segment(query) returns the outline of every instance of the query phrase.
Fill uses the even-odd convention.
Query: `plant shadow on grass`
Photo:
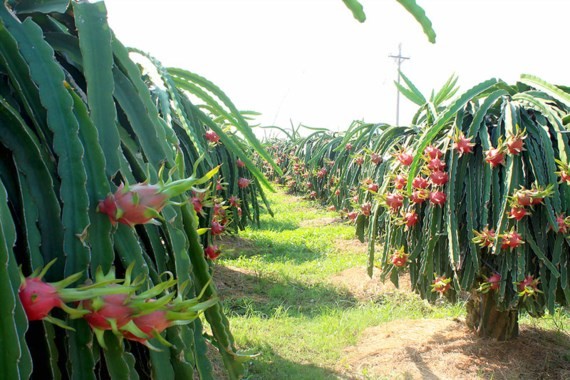
[[[253,222],[250,227],[253,230],[263,230],[279,232],[287,231],[291,231],[299,228],[299,224],[291,221],[283,221],[270,217],[266,218],[262,218],[260,221],[260,225],[258,226]]]
[[[304,262],[314,261],[324,256],[323,252],[318,252],[310,248],[305,243],[287,242],[278,242],[268,237],[258,237],[255,241],[236,236],[225,237],[218,242],[222,246],[224,253],[224,259],[229,261],[243,257],[259,257],[261,261],[268,263],[281,263],[290,262],[296,264],[300,264]]]
[[[313,364],[302,364],[288,360],[277,354],[269,345],[265,344],[261,345],[250,342],[246,342],[247,346],[261,353],[261,355],[254,360],[250,362],[245,375],[244,380],[264,380],[268,379],[281,380],[310,380],[339,379],[340,374]]]
[[[292,317],[314,317],[324,314],[329,313],[332,308],[344,308],[356,305],[358,301],[347,291],[320,284],[309,284],[289,279],[276,279],[267,275],[242,269],[216,265],[213,270],[213,277],[224,307],[230,315],[238,316],[257,317],[264,319],[283,316]]]

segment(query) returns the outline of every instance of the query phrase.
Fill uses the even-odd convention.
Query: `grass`
[[[269,195],[276,218],[263,214],[260,227],[249,228],[239,235],[240,245],[230,245],[217,265],[244,270],[238,274],[249,284],[243,296],[227,297],[224,303],[238,345],[247,351],[260,353],[258,357],[249,363],[246,379],[337,379],[333,369],[340,358],[344,347],[355,344],[363,329],[397,319],[409,319],[455,317],[463,313],[463,306],[433,307],[412,294],[402,294],[380,297],[372,302],[360,302],[347,291],[330,285],[330,277],[346,269],[366,265],[366,254],[352,250],[346,242],[354,240],[354,226],[341,222],[325,223],[333,220],[338,215],[319,208],[309,202],[278,193]],[[339,245],[349,247],[339,251]]]
[[[333,286],[330,278],[346,269],[365,266],[367,258],[365,253],[354,248],[354,225],[334,220],[338,215],[318,208],[315,204],[278,192],[269,196],[276,218],[263,214],[260,226],[248,228],[236,238],[224,240],[221,244],[225,254],[217,262],[217,269],[222,277],[239,278],[239,282],[227,290],[223,303],[226,313],[229,317],[232,331],[240,349],[260,354],[248,364],[246,379],[339,379],[337,371],[344,347],[356,344],[360,335],[366,328],[397,320],[432,318],[455,318],[464,314],[464,305],[444,303],[438,306],[430,305],[414,294],[399,292],[386,293],[367,301],[358,300],[348,290]],[[522,323],[554,330],[566,331],[570,329],[570,315],[562,311],[556,315],[540,319],[521,318]]]

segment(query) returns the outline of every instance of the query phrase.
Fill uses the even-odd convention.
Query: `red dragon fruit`
[[[524,207],[514,206],[513,206],[510,211],[509,213],[509,217],[518,221],[522,220],[525,216],[530,215],[530,214]]]
[[[133,322],[140,331],[146,335],[146,338],[139,337],[128,331],[123,331],[123,336],[129,340],[145,344],[147,340],[154,337],[159,334],[167,328],[171,326],[171,321],[167,317],[167,310],[156,310],[150,313],[133,318]]]
[[[494,273],[494,274],[487,278],[484,275],[485,281],[481,283],[478,289],[481,293],[487,293],[490,291],[495,291],[499,289],[501,281],[501,275],[498,273]]]
[[[416,189],[425,189],[428,187],[429,183],[427,179],[423,177],[419,176],[418,176],[414,178],[412,182],[412,187]]]
[[[385,197],[385,202],[391,211],[396,211],[402,206],[404,198],[402,194],[395,192],[393,193],[388,193]]]
[[[522,236],[516,232],[513,227],[513,229],[512,230],[505,233],[499,236],[502,238],[501,249],[510,249],[510,250],[514,249],[518,247],[522,244],[524,244],[524,241],[522,240]]]
[[[19,296],[29,321],[41,320],[48,316],[52,309],[56,307],[60,307],[63,303],[58,293],[58,289],[52,285],[43,281],[38,277],[34,277],[26,279],[21,285],[19,291]]]
[[[436,277],[431,286],[432,290],[432,292],[436,292],[440,294],[440,296],[446,293],[451,287],[451,278],[447,278],[444,274],[443,276]]]
[[[490,231],[486,225],[483,230],[481,232],[474,230],[473,232],[475,236],[472,240],[475,244],[477,244],[481,247],[488,248],[492,247],[494,243],[496,237],[495,232],[492,228]]]
[[[538,284],[540,283],[540,279],[534,279],[534,276],[528,275],[520,282],[517,285],[519,292],[519,296],[524,298],[527,297],[536,295],[538,293],[543,293],[538,288]]]
[[[367,190],[374,193],[377,193],[379,189],[379,185],[376,183],[372,183],[367,186]]]
[[[441,160],[438,158],[432,158],[434,159],[429,159],[427,164],[427,168],[432,171],[444,171],[446,166],[445,162]]]
[[[238,179],[238,187],[242,189],[246,188],[250,185],[251,181],[250,179],[244,178],[243,177]]]
[[[401,174],[399,174],[394,177],[394,188],[398,189],[402,189],[406,186],[407,182],[407,177],[406,177]]]
[[[448,182],[449,178],[447,173],[442,171],[433,171],[430,175],[430,179],[433,185],[440,186],[444,185]]]
[[[570,217],[565,217],[565,215],[564,214],[560,214],[556,216],[556,220],[558,228],[557,231],[558,233],[567,234],[569,230],[570,226]]]
[[[494,168],[500,165],[504,165],[505,159],[505,157],[504,148],[500,147],[496,148],[492,148],[489,150],[485,152],[485,161],[490,164],[492,168]]]
[[[400,163],[404,166],[410,166],[413,161],[413,155],[409,153],[404,149],[401,150],[394,155]]]
[[[225,228],[224,225],[217,221],[212,221],[210,227],[210,231],[213,236],[220,235],[224,232]]]
[[[429,146],[425,148],[424,153],[429,159],[441,158],[443,156],[443,152],[438,148],[432,145],[429,145]]]
[[[169,202],[170,198],[180,195],[189,190],[196,185],[202,184],[206,182],[219,170],[219,165],[201,178],[190,177],[190,178],[172,181],[156,184],[140,183],[128,186],[121,184],[114,194],[109,194],[105,199],[100,201],[97,207],[97,211],[106,214],[113,225],[118,222],[131,226],[148,223],[161,224],[153,218],[160,217],[159,213]]]
[[[379,154],[375,153],[372,153],[370,156],[371,161],[376,165],[382,163],[382,158]]]
[[[507,149],[511,155],[517,155],[524,151],[524,140],[527,136],[524,130],[520,132],[517,125],[517,131],[514,135],[512,134],[509,135],[506,141]]]
[[[99,203],[98,207],[98,211],[102,213],[107,214],[112,224],[121,223],[133,226],[137,224],[156,223],[154,219],[167,204],[168,196],[162,192],[158,185],[152,185],[141,183],[125,188],[124,184],[120,185],[115,194],[110,195]]]
[[[430,198],[430,191],[427,189],[419,189],[414,191],[413,191],[410,197],[410,199],[413,203],[417,204],[421,204],[423,203]]]
[[[355,157],[354,161],[357,166],[361,166],[364,162],[364,156],[360,155],[359,155]]]
[[[221,252],[217,245],[211,245],[207,247],[204,250],[205,255],[208,259],[213,260],[217,259],[220,256]]]
[[[367,202],[361,205],[361,211],[364,216],[370,216],[371,212],[372,206],[370,202]]]
[[[233,207],[239,207],[240,202],[241,202],[239,198],[234,195],[233,195],[228,199],[229,205]]]
[[[357,216],[358,216],[358,212],[354,211],[350,211],[352,212],[348,212],[347,217],[348,217],[350,221],[352,221],[356,220]]]
[[[86,300],[82,302],[82,307],[90,312],[83,317],[93,329],[106,330],[115,330],[124,326],[130,321],[134,310],[128,305],[130,296],[129,294],[113,294],[95,298],[92,300]]]
[[[416,225],[419,220],[419,218],[418,214],[414,211],[409,211],[404,214],[402,223],[406,226],[406,230]]]
[[[454,141],[453,148],[458,151],[459,155],[461,156],[464,154],[471,154],[475,145],[471,140],[471,139],[466,138],[463,132],[459,132],[459,133],[455,138],[454,136]]]
[[[214,131],[210,130],[209,130],[205,132],[205,137],[209,142],[214,143],[214,144],[219,142],[220,138]]]
[[[242,168],[244,168],[246,165],[242,160],[238,158],[236,161],[236,163],[237,167]]]
[[[408,260],[409,254],[406,253],[403,246],[401,248],[397,250],[392,254],[390,258],[390,262],[396,267],[400,268],[405,266],[406,265]]]
[[[65,287],[78,280],[82,277],[82,273],[78,273],[70,276],[56,283],[48,283],[41,280],[56,260],[54,259],[43,268],[36,269],[30,276],[25,277],[20,270],[21,283],[19,289],[19,298],[29,321],[40,320],[45,319],[56,324],[58,320],[49,316],[49,314],[53,308],[61,308],[73,316],[81,315],[81,313],[74,310],[64,304],[67,300]]]
[[[431,203],[436,206],[443,206],[446,200],[446,193],[442,191],[435,191],[431,193],[430,194],[429,198]]]

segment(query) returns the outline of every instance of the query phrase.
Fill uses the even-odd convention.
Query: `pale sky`
[[[396,54],[401,42],[404,55],[412,58],[403,63],[402,70],[427,97],[433,88],[438,89],[453,72],[459,76],[460,92],[482,81],[496,76],[513,85],[521,73],[533,74],[556,84],[570,85],[570,66],[566,54],[569,31],[570,0],[417,0],[433,23],[437,36],[436,44],[430,44],[416,21],[394,0],[361,0],[367,16],[365,24],[357,22],[341,0],[112,0],[106,0],[110,25],[122,43],[150,52],[166,66],[180,67],[204,76],[221,87],[239,109],[262,112],[257,121],[263,125],[276,125],[288,128],[291,122],[344,131],[353,120],[395,123],[397,65],[388,55]],[[401,97],[400,124],[408,123],[417,107]]]

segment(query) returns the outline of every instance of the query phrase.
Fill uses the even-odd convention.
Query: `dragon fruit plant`
[[[408,252],[406,262],[414,289],[427,299],[446,298],[454,302],[458,291],[472,291],[467,320],[469,325],[478,335],[504,340],[518,335],[518,314],[522,309],[537,317],[547,311],[554,314],[556,306],[570,304],[570,279],[567,217],[570,205],[570,189],[566,180],[569,164],[570,145],[565,131],[570,105],[570,93],[530,75],[523,75],[517,87],[493,79],[482,83],[453,99],[456,78],[451,80],[428,100],[406,78],[402,93],[420,106],[410,127],[397,127],[385,132],[390,137],[376,153],[390,158],[378,166],[382,177],[370,177],[381,185],[374,197],[375,202],[369,224],[369,271],[378,266],[382,268],[382,278],[390,278],[397,283],[402,260],[392,252]],[[379,239],[385,248],[376,256],[375,245]],[[402,216],[414,214],[413,223],[406,223]]]
[[[509,340],[518,334],[518,315],[521,310],[538,316],[570,303],[570,250],[567,243],[570,231],[570,148],[567,131],[570,96],[567,87],[553,85],[526,74],[514,87],[495,79],[488,80],[457,96],[457,78],[453,77],[440,89],[427,98],[402,74],[404,85],[398,85],[402,93],[419,107],[409,126],[355,123],[344,133],[317,131],[307,138],[281,142],[272,141],[274,153],[298,191],[308,194],[313,191],[320,202],[332,204],[355,224],[357,237],[369,243],[369,275],[376,268],[381,268],[381,278],[398,284],[402,267],[409,271],[413,289],[430,301],[444,298],[455,302],[458,292],[471,292],[472,296],[467,308],[469,325],[477,335]],[[355,164],[352,157],[366,157],[362,165]],[[310,187],[298,187],[302,183],[311,183]]]
[[[62,0],[21,2],[9,0],[0,5],[0,237],[0,339],[3,343],[0,372],[5,379],[25,379],[33,377],[75,378],[83,377],[136,378],[141,376],[193,378],[212,378],[212,367],[206,354],[208,339],[231,379],[240,378],[244,368],[221,304],[215,303],[217,292],[211,278],[212,253],[207,258],[203,248],[212,245],[211,223],[215,207],[206,203],[198,213],[192,198],[206,191],[217,192],[209,199],[237,197],[240,203],[228,208],[226,230],[242,228],[260,213],[257,198],[272,186],[252,160],[253,153],[280,176],[281,171],[261,145],[244,116],[221,89],[203,77],[185,70],[164,67],[149,54],[124,47],[108,27],[105,3]],[[128,338],[148,341],[152,336],[163,337],[174,344],[158,354]],[[202,293],[209,307],[198,310],[186,302]],[[96,279],[98,270],[108,274],[114,266],[121,281]],[[145,278],[144,286],[134,280],[126,287],[125,274],[132,263],[132,278]],[[240,177],[252,180],[245,189],[238,186]],[[182,301],[173,295],[186,283]],[[22,281],[18,267],[31,275]],[[221,190],[214,190],[216,182],[226,183]],[[158,72],[157,76],[146,75],[148,69]],[[162,278],[160,273],[172,273],[172,278]],[[47,272],[41,270],[56,258]],[[130,58],[138,54],[140,65]],[[203,319],[193,317],[203,312]]]
[[[78,273],[56,283],[48,283],[41,280],[55,260],[41,270],[37,270],[26,278],[20,273],[22,282],[19,289],[19,297],[29,322],[43,320],[66,329],[71,329],[64,321],[49,315],[54,308],[60,308],[73,319],[83,318],[90,326],[102,348],[107,349],[104,335],[106,331],[110,331],[119,337],[138,342],[152,349],[157,350],[148,340],[155,338],[164,345],[173,346],[160,334],[170,326],[189,324],[205,310],[217,302],[216,297],[200,303],[203,292],[194,299],[183,299],[184,285],[176,297],[174,293],[167,291],[178,283],[170,273],[170,278],[157,284],[148,290],[139,291],[146,281],[141,276],[131,281],[133,265],[128,266],[124,279],[116,279],[114,267],[106,274],[98,270],[93,283],[75,288],[68,287],[83,275]],[[74,309],[66,304],[73,303],[78,306]]]

